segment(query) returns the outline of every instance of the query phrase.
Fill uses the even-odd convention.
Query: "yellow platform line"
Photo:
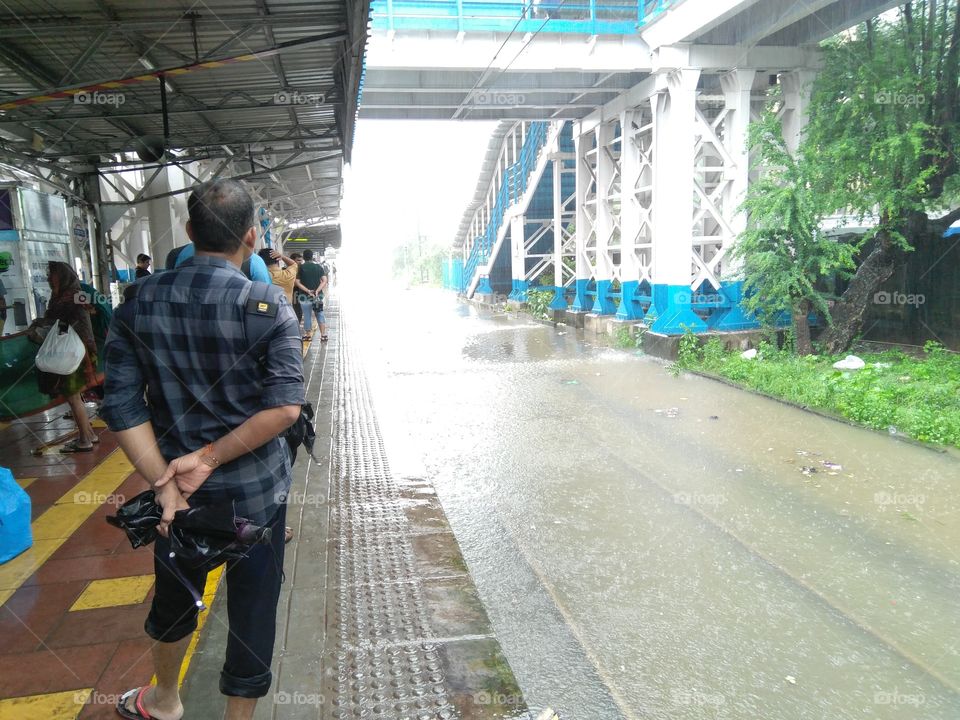
[[[128,605],[138,605],[144,602],[155,582],[155,576],[153,572],[149,574],[124,577],[99,579],[91,581],[69,609],[71,613],[85,610]]]
[[[0,700],[0,720],[74,720],[90,698],[93,688],[84,688],[61,692],[4,699]]]
[[[0,567],[0,606],[2,606],[64,543],[116,490],[135,469],[121,450],[114,450],[78,483],[32,523],[34,542],[33,546],[17,557]]]

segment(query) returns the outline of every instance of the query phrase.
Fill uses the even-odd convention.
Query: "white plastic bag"
[[[67,324],[65,333],[60,331],[60,323],[56,323],[47,334],[37,354],[35,361],[36,367],[41,371],[64,376],[70,375],[77,370],[84,358],[86,350],[82,341],[74,329]]]

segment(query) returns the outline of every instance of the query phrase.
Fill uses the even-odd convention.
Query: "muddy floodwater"
[[[569,328],[544,326],[510,313],[482,313],[439,290],[395,292],[386,308],[346,295],[341,309],[363,346],[385,439],[396,475],[433,481],[507,657],[531,706],[556,708],[566,720],[726,718],[838,720],[848,718],[960,719],[960,459],[873,432],[845,425],[699,377],[671,375],[662,364],[633,352],[603,347]]]

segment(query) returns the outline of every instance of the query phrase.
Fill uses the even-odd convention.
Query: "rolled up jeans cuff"
[[[235,677],[222,669],[219,684],[220,691],[223,695],[247,698],[260,698],[265,696],[268,692],[272,682],[272,675],[269,670],[262,674],[246,678]]]
[[[147,635],[151,638],[159,642],[172,643],[176,642],[193,633],[196,629],[198,625],[197,614],[195,612],[183,622],[171,627],[162,628],[153,618],[153,611],[148,616],[144,624],[144,628]]]

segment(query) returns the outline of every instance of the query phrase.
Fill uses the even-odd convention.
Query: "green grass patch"
[[[727,352],[716,338],[703,346],[684,338],[676,368],[702,371],[725,378],[741,386],[813,408],[829,411],[871,428],[895,431],[926,442],[960,447],[960,355],[948,352],[935,343],[928,343],[924,357],[914,357],[898,351],[858,354],[867,364],[866,369],[850,372],[835,370],[831,365],[843,356],[815,355],[800,357],[767,343],[760,343],[757,359],[743,359],[739,352]]]

